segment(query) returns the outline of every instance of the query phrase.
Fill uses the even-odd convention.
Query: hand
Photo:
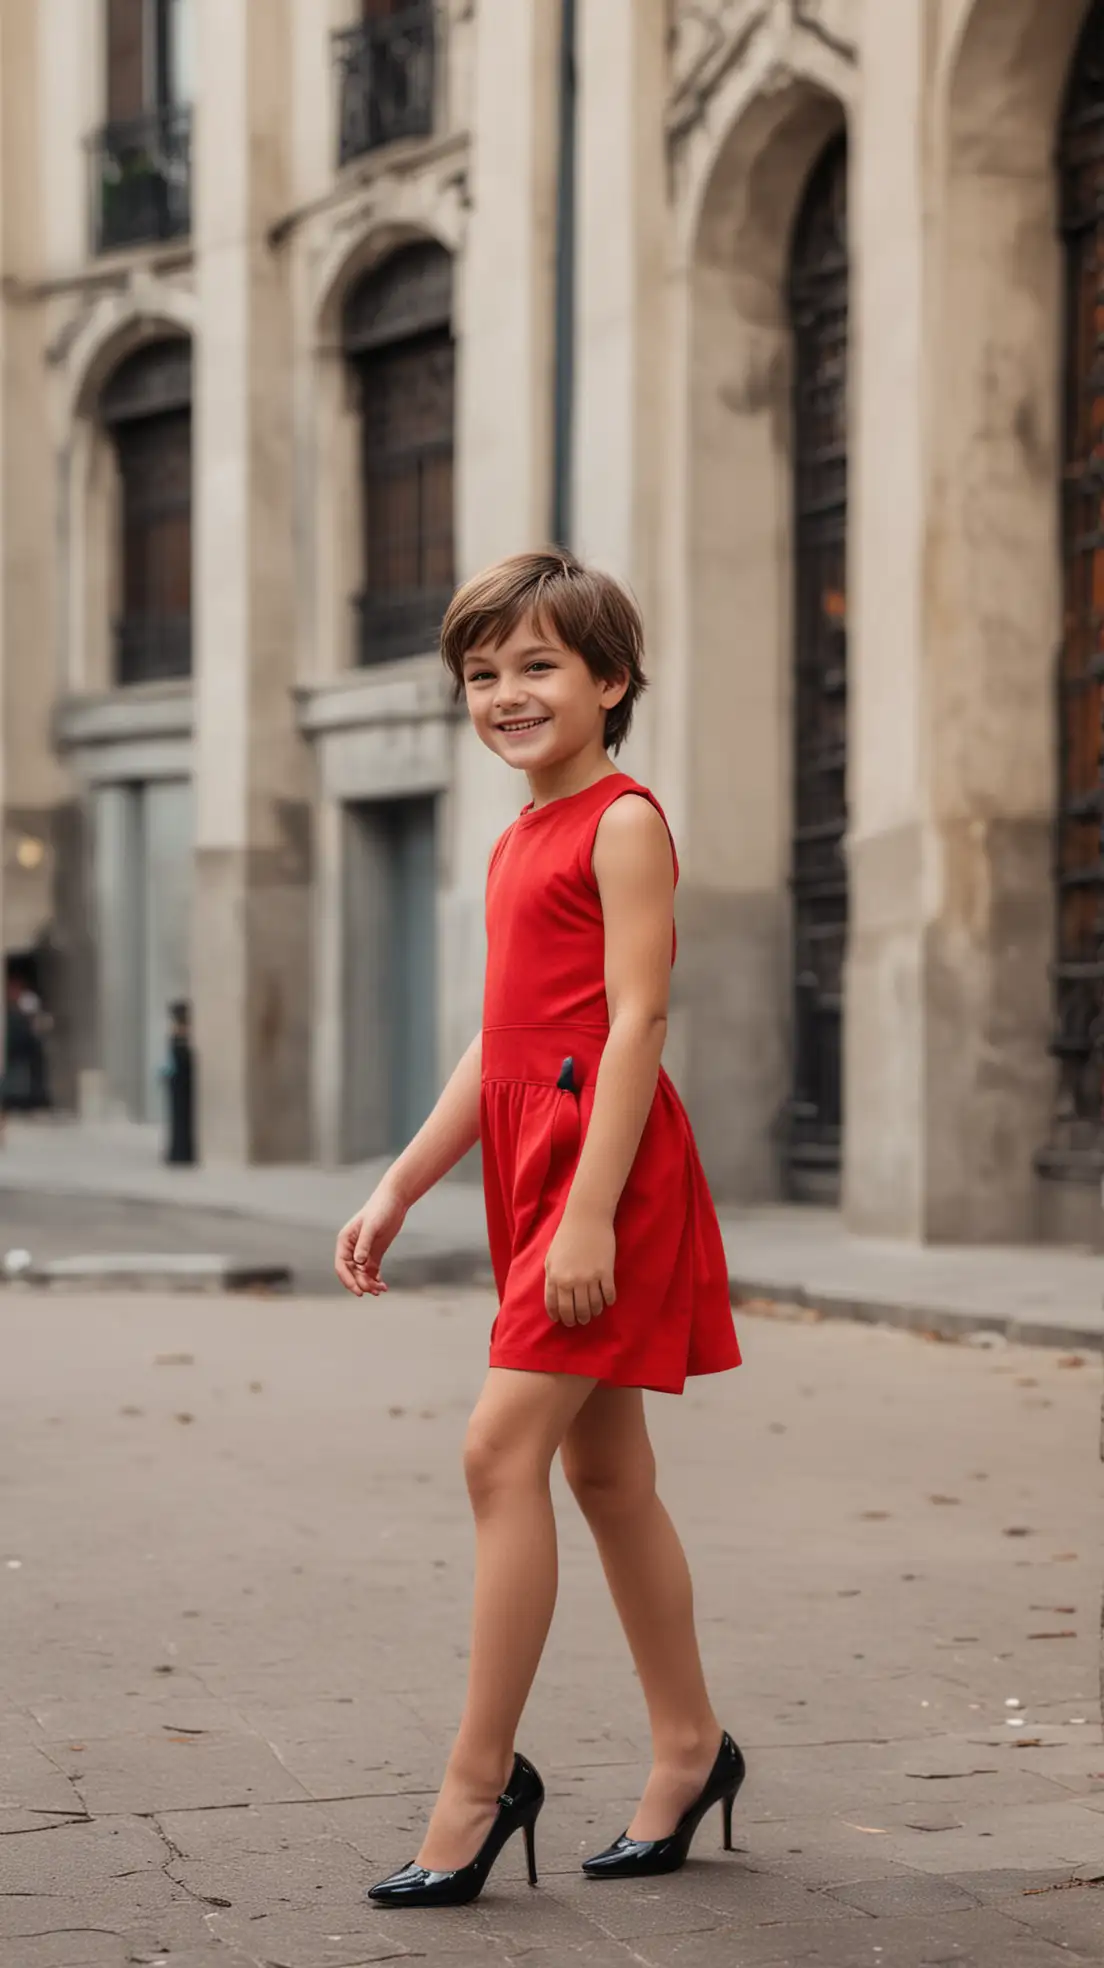
[[[379,1276],[380,1265],[384,1255],[400,1231],[406,1215],[406,1206],[384,1180],[363,1207],[343,1228],[338,1237],[335,1256],[335,1270],[342,1284],[356,1296],[384,1294],[389,1289]]]
[[[588,1324],[615,1301],[614,1269],[616,1245],[612,1220],[602,1214],[572,1214],[567,1210],[552,1240],[546,1260],[546,1309],[550,1317],[569,1327]]]

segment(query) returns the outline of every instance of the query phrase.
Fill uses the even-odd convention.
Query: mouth
[[[547,717],[499,723],[495,728],[504,734],[514,736],[528,734],[542,727],[551,720]]]

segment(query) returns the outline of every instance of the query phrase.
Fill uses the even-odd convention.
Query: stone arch
[[[311,487],[312,545],[302,590],[314,599],[303,624],[305,646],[302,672],[333,676],[349,666],[351,643],[349,624],[350,599],[359,584],[362,532],[359,412],[342,333],[343,313],[349,296],[363,278],[405,247],[429,241],[456,257],[457,239],[452,228],[440,223],[422,224],[397,217],[368,227],[350,244],[348,237],[332,242],[318,269],[314,287],[312,388],[307,423],[309,453],[303,464],[306,483]]]
[[[93,412],[103,381],[117,365],[144,342],[180,335],[194,336],[198,317],[193,293],[150,282],[146,292],[140,282],[124,296],[106,296],[97,303],[68,344],[63,360],[65,395],[62,415],[66,424]]]
[[[679,571],[667,641],[670,653],[661,682],[661,771],[681,789],[679,822],[685,847],[680,913],[684,946],[675,1017],[676,1067],[703,1132],[703,1155],[721,1193],[745,1201],[774,1197],[780,1189],[779,1137],[789,1078],[789,861],[791,830],[792,499],[791,364],[788,275],[792,228],[811,170],[847,117],[842,99],[805,77],[789,73],[739,106],[692,201],[694,216],[678,288],[679,456],[672,563]]]
[[[1055,802],[1054,666],[1062,625],[1058,516],[1063,299],[1055,158],[1062,99],[1088,0],[976,0],[961,7],[942,59],[935,106],[937,250],[932,269],[925,717],[929,803],[939,872],[925,955],[928,1020],[926,1233],[949,1239],[1022,1237],[1034,1219],[1044,1234],[1073,1230],[1064,1184],[1037,1180],[1051,1123],[1056,1075],[1049,1051],[1054,937],[1051,869]]]
[[[96,307],[67,352],[61,447],[62,485],[61,565],[62,615],[62,668],[67,690],[76,694],[98,693],[111,687],[113,679],[110,643],[118,504],[118,491],[113,450],[97,414],[101,392],[112,374],[143,346],[159,341],[192,337],[195,321],[193,296],[166,290],[144,302],[108,300]]]

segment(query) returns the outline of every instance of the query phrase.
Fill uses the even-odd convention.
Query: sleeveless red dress
[[[595,1078],[609,1026],[604,980],[604,922],[591,860],[599,821],[612,802],[629,793],[659,803],[628,775],[616,772],[579,793],[521,813],[492,852],[487,885],[488,950],[482,1040],[482,1148],[489,1241],[500,1306],[491,1334],[491,1366],[585,1376],[610,1384],[681,1393],[687,1376],[723,1371],[740,1364],[720,1229],[685,1110],[662,1069],[638,1152],[616,1211],[615,1303],[586,1326],[565,1327],[545,1310],[545,1258],[565,1205],[593,1105]]]

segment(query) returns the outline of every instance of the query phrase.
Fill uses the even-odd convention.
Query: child
[[[583,1868],[596,1878],[657,1874],[682,1866],[701,1816],[723,1802],[726,1850],[744,1759],[713,1713],[700,1665],[686,1557],[656,1490],[642,1389],[681,1393],[686,1377],[739,1365],[720,1231],[685,1113],[661,1065],[673,950],[674,848],[655,798],[612,764],[643,688],[642,623],[631,599],[613,580],[557,550],[517,555],[466,583],[443,621],[442,654],[483,743],[527,776],[532,799],[492,851],[487,882],[488,953],[482,1030],[457,1067],[429,1119],[337,1241],[336,1271],[357,1296],[385,1292],[379,1266],[411,1206],[482,1138],[487,1221],[500,1307],[491,1332],[490,1371],[470,1423],[464,1459],[478,1542],[467,1705],[418,1859],[369,1890],[382,1905],[460,1905],[477,1897],[505,1840],[524,1829],[534,1885],[533,1826],[545,1798],[540,1778],[513,1743],[553,1614],[558,1562],[548,1475],[556,1452],[593,1533],[643,1687],[653,1736],[654,1766],[630,1829]]]

